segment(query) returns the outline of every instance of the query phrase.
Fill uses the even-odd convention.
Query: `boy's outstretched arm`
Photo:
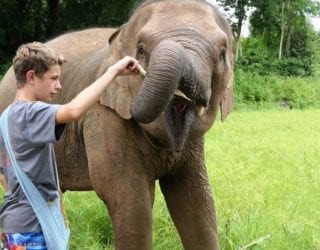
[[[138,74],[142,68],[139,64],[137,60],[131,57],[127,56],[122,59],[113,65],[109,67],[107,71],[99,78],[93,83],[83,90],[70,102],[61,106],[58,110],[56,116],[56,124],[62,124],[66,123],[80,119],[83,114],[92,106],[99,100],[99,98],[109,83],[113,81],[117,76],[122,75]]]

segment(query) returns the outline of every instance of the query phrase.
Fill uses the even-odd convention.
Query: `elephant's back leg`
[[[152,227],[152,206],[154,198],[154,180],[150,174],[145,169],[142,155],[133,139],[132,130],[128,122],[120,118],[115,112],[104,107],[98,104],[96,108],[91,110],[84,124],[84,139],[88,161],[90,178],[94,189],[98,195],[106,204],[113,223],[114,236],[116,249],[137,249],[141,250],[146,249],[151,249]]]

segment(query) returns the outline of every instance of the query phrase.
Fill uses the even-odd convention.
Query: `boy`
[[[59,197],[55,171],[56,165],[52,143],[58,142],[66,123],[78,120],[92,106],[96,103],[108,84],[119,75],[136,74],[142,69],[138,62],[134,58],[126,57],[109,67],[107,71],[97,80],[81,92],[69,103],[62,105],[44,103],[50,102],[62,87],[60,83],[61,68],[66,59],[43,43],[35,42],[20,46],[13,61],[13,66],[17,82],[17,90],[15,99],[10,108],[8,118],[10,141],[19,166],[29,177],[46,200],[54,200]],[[5,180],[1,180],[6,191],[3,205],[0,209],[0,224],[2,232],[2,242],[7,249],[21,249],[34,250],[47,249],[39,223],[33,211],[12,170],[11,163],[6,151],[2,135],[0,130],[0,171],[4,174]]]

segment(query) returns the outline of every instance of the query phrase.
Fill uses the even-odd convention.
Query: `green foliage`
[[[314,74],[314,65],[310,59],[300,59],[289,57],[291,58],[286,58],[281,60],[264,57],[258,55],[251,57],[241,57],[236,63],[236,68],[238,68],[248,72],[254,72],[260,75],[264,75],[275,74],[281,76],[292,76],[303,77],[310,76]]]
[[[37,40],[41,41],[45,39],[46,31],[46,17],[48,14],[48,8],[47,1],[20,1],[2,0],[0,3],[0,64],[4,63],[9,59],[20,44],[27,41],[32,41]]]
[[[60,31],[60,33],[66,30],[75,29],[79,29],[88,27],[93,26],[98,26],[117,27],[121,25],[126,22],[132,10],[138,2],[137,0],[133,0],[103,1],[79,0],[69,0],[64,2],[60,7],[58,28]]]
[[[253,109],[262,108],[272,108],[276,107],[293,108],[301,108],[320,107],[320,85],[317,78],[281,77],[274,75],[261,75],[255,72],[247,72],[239,68],[235,73],[235,92],[235,108],[238,109],[249,108]]]
[[[233,13],[231,16],[232,20],[234,17],[236,21],[231,23],[231,27],[234,32],[235,33],[239,35],[239,32],[242,27],[242,22],[247,19],[247,16],[248,10],[251,4],[251,0],[244,0],[240,1],[234,0],[219,0],[220,4],[224,9],[224,10],[228,12],[233,11]]]
[[[280,19],[279,18],[281,11],[279,10],[280,6],[278,1],[266,0],[261,0],[257,1],[252,1],[252,5],[256,8],[255,9],[250,18],[250,24],[251,32],[254,37],[263,37],[265,42],[268,47],[276,47],[278,43],[280,34],[280,27],[278,23]]]
[[[14,53],[20,44],[35,41],[45,41],[57,35],[68,31],[91,27],[107,26],[112,27],[119,26],[126,22],[133,9],[140,0],[96,1],[86,0],[66,0],[62,1],[56,0],[30,0],[26,1],[14,0],[0,0],[0,65],[13,57]]]
[[[314,60],[313,56],[315,52],[314,44],[316,44],[313,38],[315,33],[308,21],[307,15],[311,13],[315,15],[320,12],[320,5],[316,4],[315,1],[305,0],[285,0],[281,1],[267,0],[262,1],[252,1],[252,5],[256,7],[250,19],[252,37],[258,37],[263,40],[269,51],[271,57],[268,59],[274,61],[274,67],[271,67],[272,72],[282,75],[288,75],[309,76],[313,74]],[[277,62],[272,58],[278,58],[286,60]],[[266,64],[263,60],[261,64]]]
[[[288,78],[283,80],[279,79],[279,81],[273,87],[273,91],[276,98],[276,102],[277,102],[281,105],[285,104],[290,107],[297,108],[306,108],[311,106],[315,106],[320,96],[318,96],[316,91],[311,84],[300,78]],[[317,87],[320,89],[320,86]]]
[[[6,72],[10,67],[11,66],[11,62],[6,62],[8,63],[0,64],[0,82],[2,78]]]
[[[270,77],[267,78],[253,73],[245,73],[241,70],[237,70],[235,73],[235,103],[253,104],[262,103],[273,103],[275,99],[274,95],[272,92],[271,88],[274,79]]]
[[[236,108],[240,109],[245,108],[269,108],[281,106],[281,107],[294,108],[320,107],[320,72],[319,68],[320,58],[320,53],[318,49],[319,39],[319,34],[311,32],[309,43],[310,45],[310,57],[297,58],[293,57],[285,58],[281,60],[277,59],[277,54],[270,50],[262,37],[255,37],[243,39],[242,43],[243,51],[243,56],[235,63],[235,100]]]
[[[302,53],[297,53],[298,57],[290,56],[292,57],[286,57],[281,59],[277,59],[276,51],[269,49],[263,37],[254,37],[244,38],[242,41],[242,48],[243,52],[242,55],[236,63],[236,68],[239,69],[250,72],[256,72],[257,74],[264,75],[275,74],[281,76],[300,76],[302,77],[311,76],[315,73],[316,65],[319,60],[319,53],[317,45],[320,42],[319,37],[314,31],[309,30],[310,32],[310,40],[308,40],[308,47],[305,51],[305,55],[301,52]]]

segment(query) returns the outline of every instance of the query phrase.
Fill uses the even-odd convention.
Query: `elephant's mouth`
[[[198,116],[202,116],[204,114],[205,108],[207,105],[205,98],[198,98],[197,101],[195,97],[194,99],[196,100],[193,100],[187,96],[184,92],[179,89],[176,89],[174,93],[175,97],[175,99],[172,103],[174,104],[176,110],[178,111],[182,111],[187,108],[187,104],[189,104],[193,103],[196,107],[197,114]]]
[[[179,89],[177,89],[174,96],[165,110],[164,115],[165,115],[165,119],[168,125],[168,131],[173,149],[174,151],[179,152],[183,149],[185,142],[189,136],[190,130],[195,120],[196,116],[200,116],[203,115],[205,108],[203,104],[195,99],[197,98],[192,98],[192,99],[185,94]]]
[[[168,107],[169,110],[168,110],[171,114],[171,118],[172,118],[176,121],[176,125],[179,129],[183,125],[186,113],[187,113],[188,109],[190,109],[193,105],[191,99],[190,101],[185,99],[185,98],[179,96],[175,96],[172,100]]]

